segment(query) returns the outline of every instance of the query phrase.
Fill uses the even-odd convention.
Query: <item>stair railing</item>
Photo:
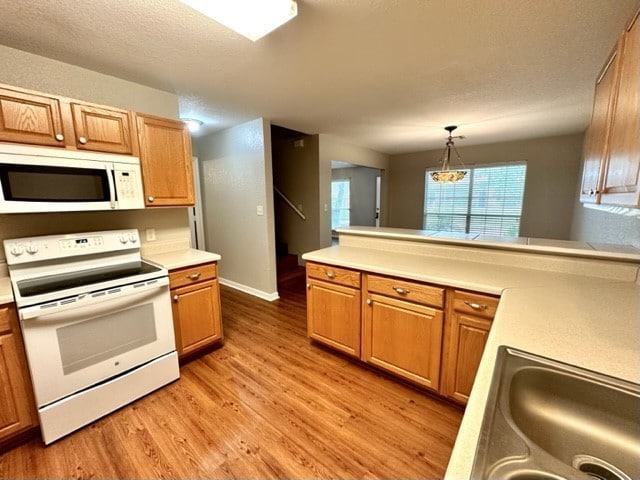
[[[284,200],[287,205],[293,209],[293,210],[301,219],[306,221],[306,216],[281,192],[278,188],[274,186],[274,191]]]

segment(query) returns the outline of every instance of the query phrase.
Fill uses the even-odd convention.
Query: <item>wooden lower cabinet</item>
[[[484,349],[492,322],[498,303],[498,298],[459,290],[450,290],[447,295],[449,297],[442,372],[443,378],[441,393],[447,397],[459,403],[466,404],[469,396]]]
[[[15,308],[12,304],[0,305],[0,445],[7,442],[13,437],[37,425],[37,418],[29,374]]]
[[[307,267],[307,310],[308,334],[310,338],[462,404],[467,402],[484,349],[494,315],[497,309],[499,297],[439,286],[417,281],[362,272],[356,270],[308,262]]]
[[[199,266],[170,271],[172,309],[177,352],[181,359],[203,348],[219,342],[223,337],[219,285],[216,273],[215,264],[207,264]]]
[[[441,348],[443,325],[443,311],[406,301],[375,294],[367,294],[365,310],[363,316],[363,346],[362,359],[367,362],[429,389],[438,390],[439,384]]]
[[[307,302],[308,334],[309,338],[327,345],[351,356],[359,358],[361,341],[360,321],[360,289],[323,281],[307,277]]]

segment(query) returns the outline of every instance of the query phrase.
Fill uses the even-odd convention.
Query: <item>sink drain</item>
[[[576,455],[573,459],[572,463],[573,467],[585,473],[595,479],[600,480],[633,480],[621,470],[605,461],[596,457],[588,455]]]

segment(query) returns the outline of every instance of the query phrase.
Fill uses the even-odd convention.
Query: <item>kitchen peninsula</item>
[[[604,246],[520,238],[508,241],[492,238],[446,238],[433,232],[385,228],[352,227],[339,230],[339,245],[308,253],[302,257],[309,263],[326,267],[325,271],[335,275],[331,268],[335,267],[368,276],[381,275],[398,280],[409,280],[445,290],[445,297],[456,288],[501,297],[488,334],[466,410],[445,477],[454,479],[469,478],[498,347],[505,345],[640,384],[640,300],[640,251],[632,247]],[[452,334],[447,307],[442,342],[445,352],[440,372],[446,374],[446,345]],[[376,298],[363,287],[361,307],[364,313]],[[431,390],[450,397],[435,382]]]

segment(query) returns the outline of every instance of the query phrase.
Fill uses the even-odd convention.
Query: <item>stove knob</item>
[[[130,242],[135,244],[137,241],[137,235],[133,233],[130,233],[129,236],[129,240]]]
[[[35,244],[29,244],[26,249],[27,252],[32,255],[38,252],[38,246]]]
[[[10,252],[11,254],[15,256],[19,256],[23,254],[24,252],[24,246],[20,244],[15,244],[11,247]]]
[[[119,240],[122,244],[126,244],[128,241],[128,239],[126,235],[125,234],[121,234],[120,236],[119,234]]]

